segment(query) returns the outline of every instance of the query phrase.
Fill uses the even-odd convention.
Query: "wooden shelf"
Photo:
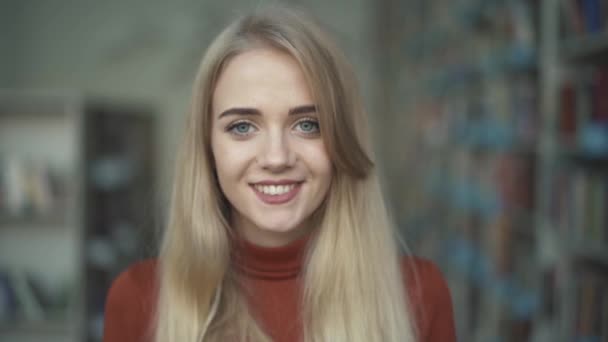
[[[25,91],[19,90],[2,89],[0,93],[0,116],[13,116],[17,115],[22,116],[40,117],[44,118],[50,116],[54,118],[70,116],[77,108],[81,104],[79,92],[73,91],[56,91],[34,90]]]
[[[512,144],[496,145],[480,143],[461,143],[464,147],[468,149],[472,152],[480,153],[499,154],[505,154],[514,155],[533,158],[537,156],[537,153],[533,146],[530,146],[522,144]]]
[[[561,51],[563,60],[566,62],[578,64],[580,63],[591,64],[608,64],[608,32],[603,32],[595,35],[578,38],[570,38],[563,42]]]
[[[35,334],[66,335],[70,334],[71,330],[69,323],[66,321],[52,321],[33,321],[32,322],[26,321],[0,322],[0,333],[23,334]]]
[[[608,154],[595,154],[586,152],[581,150],[573,149],[565,149],[562,153],[564,158],[568,161],[576,163],[581,166],[586,166],[594,168],[604,169],[608,169]]]
[[[608,244],[590,240],[580,240],[580,239],[573,243],[571,249],[571,253],[574,258],[583,259],[589,260],[603,265],[608,266]]]
[[[65,217],[59,215],[47,216],[18,216],[0,215],[0,229],[3,229],[7,227],[25,227],[29,228],[40,227],[62,227],[67,226],[67,223]]]

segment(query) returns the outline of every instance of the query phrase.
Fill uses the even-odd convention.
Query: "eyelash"
[[[295,122],[294,127],[296,127],[301,124],[309,122],[316,126],[316,130],[312,132],[308,132],[299,130],[299,133],[309,136],[314,136],[319,134],[320,132],[319,122],[318,119],[311,117],[305,117],[300,119]],[[252,123],[247,120],[238,120],[228,125],[225,130],[230,133],[240,137],[244,137],[252,133],[251,132],[241,133],[236,130],[239,125],[246,124],[250,127],[254,127],[253,123]]]
[[[316,126],[316,130],[314,132],[310,132],[300,131],[300,133],[311,136],[318,135],[320,132],[320,127],[319,122],[316,118],[310,117],[304,117],[304,118],[297,120],[295,124],[293,125],[296,127],[301,124],[304,123],[311,123]]]
[[[245,124],[249,125],[249,127],[253,127],[252,123],[246,120],[239,120],[232,123],[226,127],[226,131],[232,134],[239,136],[245,136],[251,133],[251,132],[244,133],[240,133],[236,131],[236,127],[240,125]]]

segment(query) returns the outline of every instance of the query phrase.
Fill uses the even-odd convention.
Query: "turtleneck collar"
[[[297,277],[300,273],[306,252],[306,248],[311,234],[306,234],[305,236],[293,241],[286,245],[278,247],[265,247],[254,244],[242,237],[235,237],[234,254],[233,253],[235,266],[247,276],[253,278],[271,280],[291,279]]]

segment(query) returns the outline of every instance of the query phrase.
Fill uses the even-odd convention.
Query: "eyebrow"
[[[220,118],[231,115],[261,115],[261,113],[258,109],[254,108],[238,107],[233,107],[235,108],[230,108],[224,111],[219,115],[218,119],[222,119]],[[292,108],[288,111],[288,115],[297,115],[302,114],[313,113],[317,111],[316,105],[303,105]]]

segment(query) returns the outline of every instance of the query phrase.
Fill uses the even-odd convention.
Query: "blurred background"
[[[608,341],[608,0],[291,0],[291,4],[310,10],[333,34],[356,68],[370,114],[379,166],[393,215],[412,252],[435,260],[447,277],[453,298],[459,341]],[[193,78],[200,58],[211,39],[233,18],[265,1],[148,1],[0,0],[0,341],[102,341],[104,299],[113,278],[131,262],[154,255],[158,233],[165,219],[176,150],[184,126]]]

